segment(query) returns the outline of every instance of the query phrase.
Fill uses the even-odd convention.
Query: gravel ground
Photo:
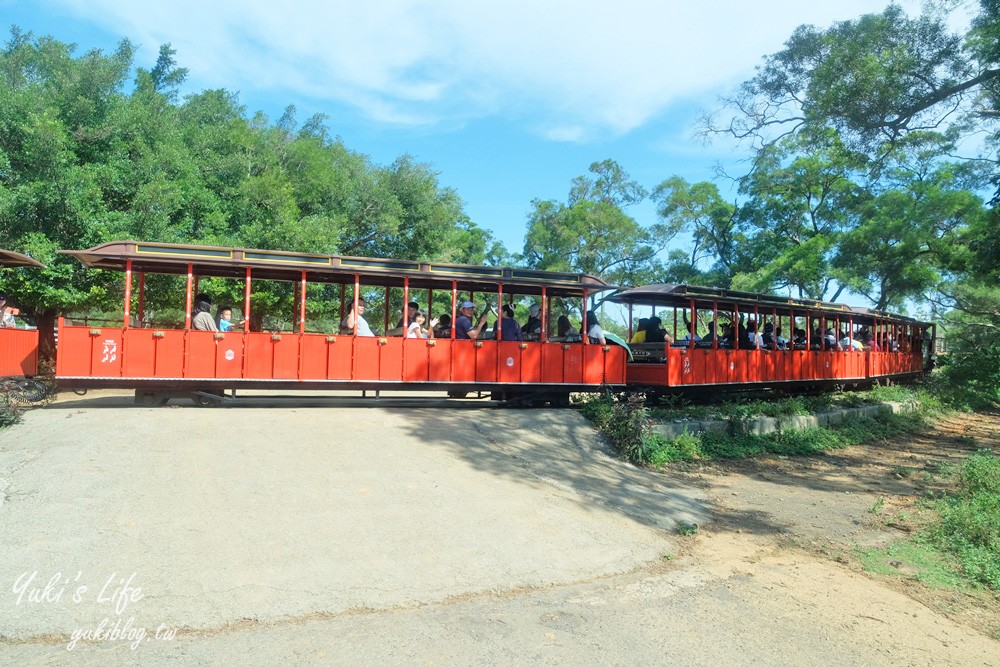
[[[1000,664],[998,642],[838,563],[776,546],[765,529],[731,528],[710,473],[662,474],[638,469],[616,461],[584,419],[572,410],[453,410],[437,408],[139,408],[110,392],[66,399],[27,414],[23,423],[4,432],[0,449],[0,583],[0,664],[341,664],[430,663],[863,665]],[[676,535],[679,520],[704,526],[696,538]]]

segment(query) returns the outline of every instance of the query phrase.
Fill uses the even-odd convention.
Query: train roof
[[[8,250],[0,250],[0,268],[28,267],[41,268],[45,269],[45,265],[37,261],[26,255]]]
[[[134,271],[167,274],[186,274],[189,263],[197,275],[236,278],[244,278],[246,268],[251,268],[253,278],[289,281],[298,280],[304,270],[311,282],[352,283],[356,274],[361,274],[363,285],[402,286],[404,277],[409,279],[409,287],[419,289],[450,289],[453,280],[460,290],[494,291],[498,283],[515,288],[522,294],[540,294],[543,286],[551,296],[579,296],[585,291],[594,292],[616,289],[595,276],[583,274],[504,267],[493,267],[407,260],[301,253],[281,251],[163,243],[151,243],[124,240],[110,242],[85,250],[61,250],[90,268],[124,271],[130,259]]]
[[[853,307],[843,304],[807,299],[797,299],[788,297],[694,285],[663,283],[633,288],[620,291],[609,298],[611,302],[636,305],[653,305],[688,306],[693,299],[696,306],[702,308],[711,308],[713,303],[732,304],[742,307],[755,307],[759,309],[776,310],[783,314],[806,311],[868,319],[891,319],[913,322],[919,322],[913,318],[867,308]]]

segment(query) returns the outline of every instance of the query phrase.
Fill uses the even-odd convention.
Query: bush
[[[645,461],[654,466],[659,466],[667,463],[683,461],[691,461],[702,457],[701,440],[699,436],[685,432],[673,439],[668,439],[659,434],[653,433],[645,440],[644,455]]]
[[[941,368],[937,376],[939,383],[939,393],[945,402],[956,408],[976,410],[994,408],[1000,401],[1000,347],[994,346],[980,349],[970,352],[954,352],[941,358]]]
[[[5,428],[18,423],[21,418],[21,414],[17,406],[5,395],[0,395],[0,428]]]
[[[1000,460],[987,450],[971,456],[961,467],[959,488],[956,493],[936,502],[935,507],[940,515],[940,520],[925,537],[958,557],[967,576],[974,581],[1000,591]]]

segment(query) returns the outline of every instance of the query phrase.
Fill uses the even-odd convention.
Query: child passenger
[[[232,309],[228,306],[221,306],[217,309],[218,325],[218,330],[221,332],[225,332],[232,331],[234,328],[243,324],[242,320],[238,322],[232,322]]]
[[[418,310],[414,314],[411,322],[408,327],[406,337],[409,338],[434,338],[433,322],[431,328],[425,328],[426,317],[424,313]]]

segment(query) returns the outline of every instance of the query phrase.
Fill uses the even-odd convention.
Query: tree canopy
[[[135,66],[133,44],[124,39],[111,54],[95,50],[77,54],[77,46],[14,29],[0,53],[0,247],[26,252],[47,264],[49,270],[4,277],[9,287],[43,329],[49,329],[56,313],[114,306],[120,297],[120,275],[85,270],[55,251],[62,248],[83,248],[120,238],[474,263],[506,255],[491,234],[470,220],[457,193],[441,185],[433,168],[406,155],[382,167],[330,134],[325,116],[315,116],[299,124],[292,106],[274,123],[262,114],[249,115],[233,92],[212,89],[180,97],[187,70],[177,65],[175,51],[166,43],[150,70]],[[154,291],[148,304],[155,308],[158,297]]]

